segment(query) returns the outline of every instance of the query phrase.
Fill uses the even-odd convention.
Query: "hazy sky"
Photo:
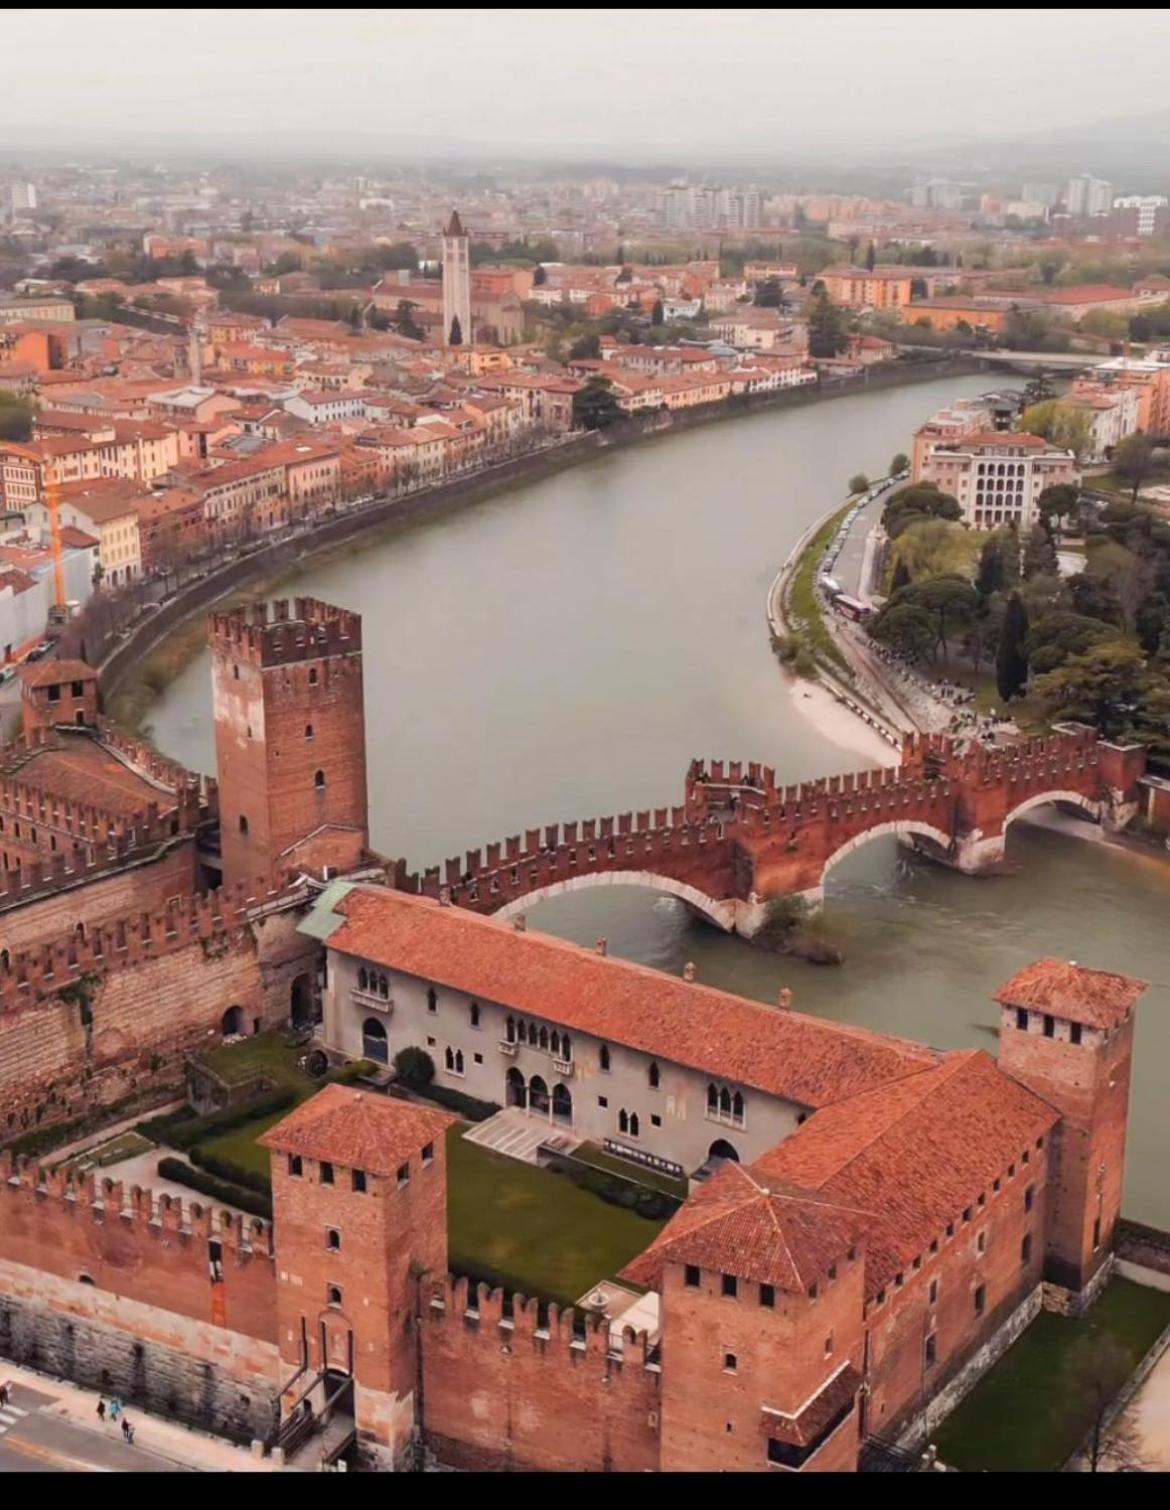
[[[1162,10],[854,9],[750,10],[525,10],[182,9],[164,10],[7,10],[0,25],[0,127],[10,142],[28,143],[35,127],[76,128],[78,141],[124,131],[219,136],[235,131],[389,135],[526,147],[624,148],[632,158],[694,148],[783,152],[785,143],[856,136],[861,154],[878,142],[1044,128],[1167,108],[1164,84],[1170,49],[1170,12]]]

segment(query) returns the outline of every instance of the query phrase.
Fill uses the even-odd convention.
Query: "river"
[[[677,803],[691,755],[763,759],[787,782],[868,765],[800,716],[769,646],[763,604],[772,576],[804,529],[842,497],[856,471],[880,475],[920,421],[951,398],[983,392],[996,382],[986,374],[854,395],[790,410],[767,411],[622,449],[433,521],[394,528],[307,565],[288,591],[317,595],[363,614],[372,843],[420,867],[536,824]],[[1046,953],[1141,976],[1152,984],[1139,1009],[1126,1212],[1138,1219],[1170,1227],[1170,1184],[1159,1171],[1170,1124],[1159,1080],[1170,1070],[1170,997],[1165,940],[1170,864],[1019,823],[1008,838],[1013,875],[973,880],[904,855],[890,839],[875,840],[832,871],[826,904],[846,934],[848,959],[838,970],[765,954],[692,920],[674,899],[623,887],[578,893],[532,908],[530,924],[587,943],[605,934],[613,952],[678,973],[689,959],[706,982],[770,1002],[787,983],[800,1009],[949,1047],[995,1048],[993,990],[1021,965]],[[146,715],[160,748],[196,769],[214,769],[208,660],[201,654],[172,682]]]

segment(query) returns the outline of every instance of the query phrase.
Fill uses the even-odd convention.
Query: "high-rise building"
[[[36,210],[38,202],[37,191],[35,185],[29,182],[20,182],[12,185],[10,191],[10,202],[13,213]]]
[[[447,345],[472,344],[474,337],[472,326],[469,248],[469,239],[457,211],[453,210],[443,235],[442,250],[443,341]]]
[[[1026,202],[1038,203],[1048,208],[1058,202],[1060,195],[1060,188],[1058,184],[1049,182],[1028,182],[1023,184],[1020,198]]]
[[[1119,197],[1113,201],[1112,228],[1115,235],[1148,237],[1158,234],[1164,234],[1170,227],[1170,204],[1164,195]]]
[[[1065,207],[1071,216],[1085,218],[1108,213],[1112,206],[1113,188],[1108,181],[1100,180],[1086,174],[1070,177],[1065,190]]]

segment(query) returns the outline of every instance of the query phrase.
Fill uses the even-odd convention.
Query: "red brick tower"
[[[282,1418],[287,1423],[309,1406],[319,1422],[328,1400],[336,1399],[331,1413],[352,1411],[364,1455],[385,1468],[402,1467],[410,1455],[420,1408],[421,1367],[418,1346],[419,1287],[428,1279],[446,1279],[447,1265],[445,1132],[453,1120],[444,1113],[337,1086],[328,1086],[260,1139],[271,1152],[278,1291],[278,1332],[283,1378],[296,1374],[282,1396]]]
[[[1049,1225],[1046,1246],[1045,1278],[1074,1292],[1084,1291],[1107,1257],[1122,1204],[1135,1005],[1147,983],[1126,976],[1087,969],[1074,963],[1045,958],[1025,968],[1003,986],[995,999],[1001,1004],[1000,1067],[1060,1111],[1061,1121],[1054,1130]]]
[[[660,1290],[662,1311],[661,1471],[853,1471],[857,1465],[860,1426],[857,1399],[864,1359],[864,1259],[857,1215],[824,1199],[772,1183],[761,1170],[728,1163],[688,1201],[651,1246],[625,1269],[625,1277]]]
[[[368,841],[367,794],[360,616],[312,599],[274,603],[271,620],[266,605],[210,617],[210,632],[224,883],[251,883],[295,869],[344,871],[360,863]]]
[[[37,731],[63,725],[93,727],[98,719],[98,674],[82,660],[50,661],[38,662],[21,668],[22,732],[32,737]]]

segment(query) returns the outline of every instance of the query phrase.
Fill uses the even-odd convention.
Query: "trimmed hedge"
[[[256,1192],[228,1183],[200,1170],[193,1168],[183,1160],[167,1156],[160,1159],[156,1168],[159,1177],[192,1189],[224,1204],[231,1205],[271,1221],[273,1212],[271,1199]]]
[[[565,1175],[574,1184],[612,1205],[630,1210],[649,1220],[663,1220],[673,1215],[681,1205],[681,1201],[664,1193],[604,1171],[571,1158],[555,1155],[545,1159],[541,1165],[554,1173]]]
[[[136,1130],[153,1140],[186,1152],[205,1139],[213,1138],[251,1122],[291,1108],[298,1099],[295,1089],[287,1088],[266,1096],[249,1100],[205,1116],[197,1116],[187,1112],[140,1123]]]
[[[272,1190],[270,1177],[242,1166],[232,1160],[223,1158],[196,1145],[189,1150],[188,1155],[191,1164],[208,1175],[255,1192],[270,1199]]]
[[[478,1099],[456,1090],[431,1084],[424,1087],[414,1084],[404,1084],[390,1086],[390,1094],[398,1099],[417,1099],[435,1103],[457,1113],[470,1122],[481,1122],[494,1115],[502,1109],[499,1104]]]
[[[345,1085],[368,1077],[376,1073],[380,1067],[373,1061],[366,1059],[346,1064],[334,1070],[329,1071],[324,1078],[324,1082]]]

